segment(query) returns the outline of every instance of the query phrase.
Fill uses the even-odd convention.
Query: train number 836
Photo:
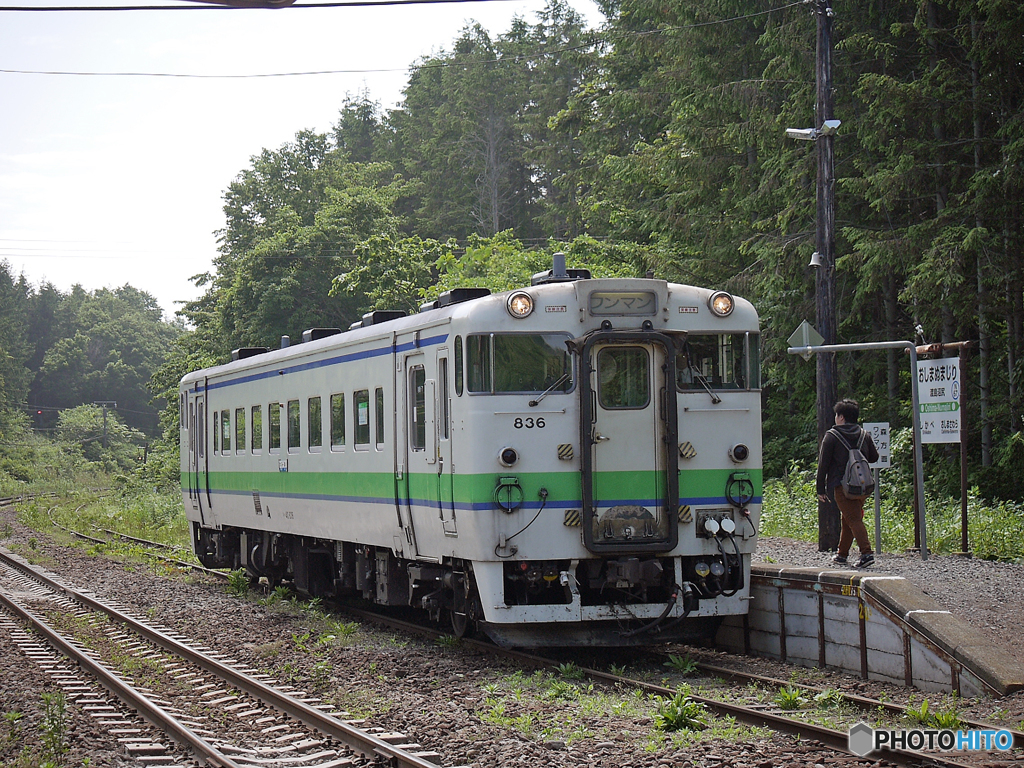
[[[544,428],[546,425],[545,419],[542,417],[534,419],[533,417],[528,417],[526,418],[516,417],[513,423],[514,428],[518,429],[527,428],[525,429],[540,428]]]

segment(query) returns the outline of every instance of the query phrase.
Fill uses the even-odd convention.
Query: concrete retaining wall
[[[1024,688],[1024,678],[1019,663],[974,628],[954,616],[902,577],[859,571],[820,570],[773,564],[752,567],[750,613],[745,617],[728,617],[716,639],[718,647],[734,652],[765,656],[803,666],[840,668],[866,679],[882,680],[930,691],[956,692],[964,696],[1004,695]]]

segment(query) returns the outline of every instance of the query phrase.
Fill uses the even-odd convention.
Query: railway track
[[[745,704],[689,693],[690,699],[704,705],[710,712],[723,717],[731,717],[744,724],[766,727],[772,730],[819,742],[829,748],[845,755],[851,755],[848,732],[808,722],[783,710],[760,703]],[[923,752],[905,749],[890,749],[881,754],[873,753],[870,758],[906,766],[933,766],[937,768],[963,768],[975,763],[933,752]],[[636,690],[670,699],[679,693],[679,689],[643,680],[610,673],[599,669],[583,666],[578,669],[593,681]],[[520,651],[498,648],[491,643],[463,637],[460,642],[493,655],[499,655],[531,667],[558,671],[566,665],[559,660]],[[779,687],[792,686],[813,695],[825,691],[820,688],[710,665],[698,665],[708,675],[728,678],[745,683]],[[437,640],[443,637],[444,633],[432,628],[398,619],[372,611],[345,606],[340,609],[362,619]],[[860,712],[877,714],[880,709],[894,716],[905,716],[907,707],[851,694],[841,693],[843,702]],[[963,728],[1000,729],[987,724],[962,720]],[[1024,733],[1011,730],[1017,747],[1024,745]],[[850,726],[858,720],[853,717]]]
[[[187,751],[195,759],[225,768],[269,768],[279,765],[326,768],[382,762],[396,768],[435,768],[438,755],[424,750],[402,734],[364,732],[342,714],[300,692],[275,687],[272,680],[205,649],[192,646],[181,637],[152,626],[88,594],[65,585],[0,548],[0,605],[123,704],[123,712],[96,697],[98,689],[82,682],[73,672],[62,668],[63,681],[71,683],[69,692],[81,697],[99,713],[110,716],[111,738],[139,738],[128,731],[139,731],[128,712],[134,712]],[[143,688],[115,670],[119,666],[145,670],[148,688]],[[128,751],[150,749],[145,741],[129,741]],[[161,689],[151,691],[155,680]],[[43,653],[33,646],[32,654]]]
[[[754,725],[816,741],[838,752],[849,754],[847,732],[811,723],[780,708],[761,702],[740,703],[690,694],[690,698],[702,704],[717,715],[732,717],[743,723]],[[696,665],[699,672],[706,676],[769,689],[794,689],[809,698],[827,693],[840,699],[843,706],[864,714],[864,719],[872,723],[881,712],[894,721],[907,716],[907,707],[866,697],[748,673],[715,665],[701,663]],[[954,768],[972,764],[940,753],[896,749],[885,752],[884,758],[893,763],[911,766],[925,765]],[[593,680],[616,686],[638,689],[654,695],[670,698],[678,693],[677,689],[651,682],[613,674],[597,669],[582,667],[582,671]],[[363,619],[384,624],[392,628],[414,633],[437,640],[445,634],[434,629],[373,612],[343,605],[342,610]],[[556,669],[561,665],[557,660],[520,652],[499,649],[491,644],[463,638],[463,643],[480,648],[490,654],[500,654],[529,666]],[[102,529],[107,536],[125,539],[155,549],[172,549],[168,545],[128,536],[115,531]],[[169,558],[161,557],[183,566],[194,567],[226,580],[227,574]],[[992,729],[992,725],[961,719],[961,728]],[[1017,746],[1024,745],[1024,733],[1010,730]],[[101,542],[109,541],[88,536],[69,529],[63,529],[72,535]]]

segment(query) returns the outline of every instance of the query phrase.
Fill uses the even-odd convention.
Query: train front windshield
[[[565,343],[570,337],[566,334],[489,334],[485,335],[472,335],[467,338],[467,369],[470,392],[539,394],[549,390],[553,393],[566,392],[572,390],[572,362]]]

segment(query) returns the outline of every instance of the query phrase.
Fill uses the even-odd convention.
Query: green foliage
[[[60,690],[41,693],[43,704],[43,718],[41,726],[41,738],[45,755],[49,757],[58,765],[63,763],[63,758],[68,748],[66,743],[67,727],[67,701],[64,692]]]
[[[669,698],[656,697],[657,710],[654,716],[655,727],[659,730],[667,732],[685,730],[701,730],[707,727],[706,720],[708,713],[705,705],[692,699],[688,693],[682,691]]]
[[[698,662],[688,655],[680,656],[673,654],[669,654],[668,661],[664,662],[663,666],[667,667],[685,676],[689,676],[695,674],[698,669]]]
[[[582,680],[585,676],[585,671],[579,666],[573,662],[566,662],[558,665],[557,670],[559,676],[567,680]]]
[[[816,705],[819,709],[839,709],[844,706],[845,700],[842,692],[837,689],[829,688],[815,695],[813,698]]]
[[[935,710],[930,707],[928,699],[924,699],[918,707],[908,705],[906,709],[906,715],[910,722],[916,725],[940,729],[958,730],[963,724],[959,715],[954,709],[944,710]]]
[[[228,580],[225,588],[228,593],[238,596],[244,596],[248,594],[250,586],[248,576],[243,568],[230,571],[228,575]]]
[[[787,685],[779,690],[774,697],[774,702],[780,709],[787,710],[794,710],[799,709],[808,702],[801,689]]]
[[[765,483],[760,531],[763,535],[780,536],[811,541],[817,541],[818,522],[814,472],[792,463],[783,477]],[[1013,502],[988,502],[981,498],[975,488],[968,493],[968,539],[973,555],[982,559],[1024,562],[1024,505]],[[887,551],[898,551],[913,546],[914,539],[911,478],[894,471],[881,473],[881,514],[883,543]],[[961,542],[961,508],[959,499],[938,495],[929,485],[926,489],[926,501],[929,549],[938,554],[959,551]],[[865,507],[871,510],[870,499]]]

